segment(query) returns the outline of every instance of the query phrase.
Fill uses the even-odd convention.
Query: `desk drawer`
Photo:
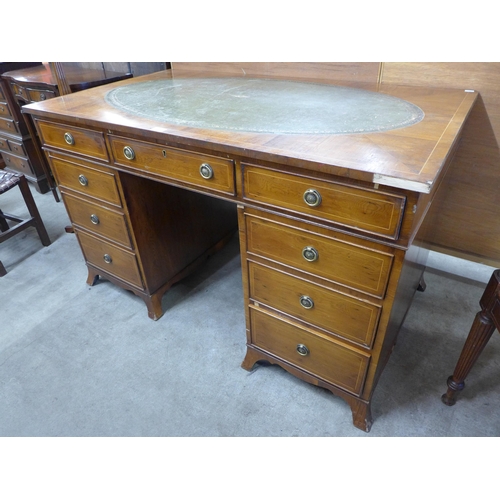
[[[309,330],[304,329],[262,312],[251,308],[250,312],[251,334],[252,344],[293,365],[359,396],[362,390],[370,356],[361,352],[329,340]],[[298,349],[305,353],[305,355],[299,354]]]
[[[12,115],[9,107],[7,103],[5,102],[0,102],[0,117],[8,118],[12,118]]]
[[[354,298],[265,266],[249,262],[250,299],[261,303],[295,317],[314,326],[360,344],[365,347],[371,347],[378,323],[381,307]]]
[[[231,195],[235,195],[234,165],[232,160],[207,155],[203,155],[143,142],[135,141],[117,137],[110,137],[112,153],[117,164],[131,167],[160,175],[166,178],[202,188],[207,190]]]
[[[7,151],[9,151],[10,150],[9,145],[7,140],[1,137],[0,138],[0,150]]]
[[[20,97],[25,101],[29,101],[29,93],[27,89],[17,84],[13,83],[11,83],[11,88],[15,96]]]
[[[52,91],[48,90],[30,89],[29,92],[29,96],[31,101],[36,102],[43,101],[56,97],[56,93]]]
[[[55,124],[43,121],[37,121],[43,146],[56,148],[88,157],[106,161],[109,160],[103,133],[86,129],[63,125]]]
[[[320,234],[253,216],[247,215],[246,220],[247,248],[248,252],[297,269],[304,272],[314,275],[381,298],[384,296],[393,259],[393,255],[336,239],[334,231],[329,237]]]
[[[78,192],[97,199],[106,201],[116,206],[122,207],[121,201],[113,170],[104,167],[92,168],[51,156],[50,161],[51,167],[58,183],[61,188],[68,188]]]
[[[124,214],[103,207],[99,205],[65,194],[64,195],[64,201],[72,223],[84,228],[91,232],[112,240],[131,249],[132,247]]]
[[[260,167],[244,165],[244,195],[245,199],[295,211],[308,215],[393,239],[398,238],[406,198],[319,180],[295,176]],[[313,206],[306,204],[305,197]]]
[[[79,240],[84,256],[88,263],[120,279],[143,290],[143,287],[141,276],[135,255],[134,254],[91,236],[79,230],[75,230]]]
[[[2,155],[5,162],[6,167],[14,170],[30,177],[33,175],[32,169],[29,161],[25,158],[20,157],[3,152]]]
[[[4,118],[0,119],[0,131],[2,130],[8,133],[13,134],[19,134],[19,130],[17,125],[15,121],[11,119],[7,119]]]
[[[9,146],[11,151],[15,154],[21,156],[27,156],[27,153],[25,149],[23,144],[20,142],[9,140]]]

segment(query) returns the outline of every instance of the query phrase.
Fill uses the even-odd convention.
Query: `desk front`
[[[167,71],[27,106],[23,110],[32,115],[86,260],[89,285],[102,277],[143,297],[151,319],[162,317],[161,298],[172,284],[196,268],[239,230],[246,317],[247,353],[242,366],[250,371],[260,360],[275,363],[304,380],[326,388],[350,403],[354,425],[368,432],[372,422],[370,407],[373,392],[389,356],[416,289],[424,290],[423,274],[427,254],[422,244],[425,217],[458,144],[461,131],[476,98],[476,92],[451,90],[395,87],[377,89],[255,79],[176,79]]]

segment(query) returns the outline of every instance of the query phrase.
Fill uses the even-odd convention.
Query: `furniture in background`
[[[29,187],[24,175],[10,172],[4,170],[0,172],[0,196],[14,187],[18,185],[25,202],[30,216],[26,218],[3,212],[0,208],[0,243],[1,243],[30,227],[34,227],[39,235],[41,241],[44,246],[49,246],[51,242],[48,235]],[[0,276],[4,276],[7,271],[0,260]],[[15,222],[10,228],[8,221]]]
[[[453,373],[447,380],[448,390],[442,397],[443,403],[449,406],[455,405],[457,393],[465,388],[465,380],[491,337],[495,329],[500,330],[500,269],[496,269],[493,273],[480,300],[481,310],[476,315],[467,338],[465,342]]]
[[[373,91],[366,97],[408,104],[413,125],[367,131],[363,127],[353,133],[337,133],[318,122],[324,117],[340,115],[318,93],[332,90],[333,77],[318,64],[314,75],[307,75],[300,64],[294,73],[305,93],[290,99],[278,90],[291,84],[278,78],[260,80],[260,92],[241,71],[230,87],[215,88],[212,97],[203,94],[210,85],[198,86],[173,64],[172,70],[25,107],[24,111],[32,116],[80,244],[88,269],[88,284],[102,277],[143,297],[153,320],[162,316],[161,297],[175,280],[189,272],[207,253],[231,235],[237,213],[240,241],[247,340],[247,351],[242,367],[250,371],[260,361],[275,363],[301,379],[325,388],[349,402],[355,426],[367,432],[372,425],[371,404],[373,393],[394,346],[401,325],[416,290],[421,288],[426,259],[424,222],[460,142],[461,132],[478,95],[474,92],[419,87],[415,88],[354,83],[349,92],[354,101],[360,86]],[[296,120],[291,108],[312,93],[312,107]],[[281,102],[286,104],[278,125],[266,111]],[[197,72],[198,77],[218,76],[212,67]],[[379,124],[369,108],[364,111],[376,128]],[[188,99],[182,99],[182,90],[192,82]],[[166,91],[175,85],[175,106]],[[319,80],[330,85],[316,86],[305,81]],[[385,115],[382,104],[378,116]]]
[[[38,143],[34,129],[29,119],[22,115],[21,106],[33,102],[44,101],[61,95],[58,82],[51,69],[49,64],[38,63],[34,66],[4,72],[1,77],[3,87],[2,94],[5,99],[0,100],[6,103],[6,118],[0,122],[0,150],[7,170],[24,174],[28,181],[33,184],[39,193],[45,193],[52,189],[54,196],[58,199],[51,173],[45,158]],[[65,83],[73,93],[81,90],[132,77],[132,73],[127,73],[84,68],[69,64],[64,64],[65,72]]]
[[[18,125],[19,117],[16,113],[17,105],[11,95],[8,84],[2,78],[2,74],[9,71],[32,67],[32,66],[41,65],[41,62],[0,62],[0,169],[5,168],[5,162],[2,156],[2,151],[7,152],[11,151],[9,144],[9,138],[16,144],[18,144],[17,138],[19,133]]]

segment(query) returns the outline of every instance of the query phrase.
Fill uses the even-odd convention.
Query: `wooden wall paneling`
[[[172,62],[173,75],[177,77],[190,76],[197,74],[220,74],[226,76],[241,76],[256,77],[301,79],[311,81],[350,81],[364,83],[377,83],[379,77],[380,63],[376,62],[365,62],[351,63],[347,62],[335,63],[316,63],[306,62],[302,63],[274,62],[263,63],[259,62],[205,62],[201,63],[189,62]]]
[[[432,210],[433,223],[429,230],[427,243],[429,247],[449,254],[498,267],[500,267],[500,153],[498,144],[500,136],[500,63],[383,63],[381,67],[381,82],[391,84],[414,85],[470,89],[478,91],[480,95],[466,125],[461,143]]]

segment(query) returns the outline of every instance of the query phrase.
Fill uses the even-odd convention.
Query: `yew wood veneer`
[[[190,83],[166,71],[27,106],[23,110],[32,115],[88,264],[90,284],[100,275],[144,298],[151,318],[161,317],[161,297],[173,282],[187,273],[208,253],[215,250],[229,237],[238,220],[246,317],[247,351],[242,367],[250,371],[260,361],[275,363],[301,379],[325,388],[348,401],[355,426],[368,432],[372,422],[370,407],[373,392],[386,364],[415,291],[424,288],[423,277],[427,252],[422,245],[426,216],[460,140],[461,131],[478,94],[471,91],[340,83],[351,89],[376,92],[376,96],[405,101],[423,112],[414,124],[381,131],[337,133],[323,130],[302,131],[303,121],[284,120],[279,126],[299,126],[295,133],[269,130],[269,121],[247,104],[254,96],[245,77],[210,99],[199,99],[194,107],[195,118],[212,119],[230,97],[249,115],[262,120],[262,129],[225,129],[225,121],[233,118],[232,108],[209,126],[179,121],[183,100],[171,119],[157,118],[171,98],[154,103],[164,88],[173,92]],[[156,89],[137,110],[133,108],[140,89]],[[131,107],[120,107],[112,99],[118,95],[131,99]],[[310,112],[305,118],[312,123],[324,113]],[[324,87],[307,87],[308,92],[330,91]],[[278,79],[263,85],[286,85]]]

